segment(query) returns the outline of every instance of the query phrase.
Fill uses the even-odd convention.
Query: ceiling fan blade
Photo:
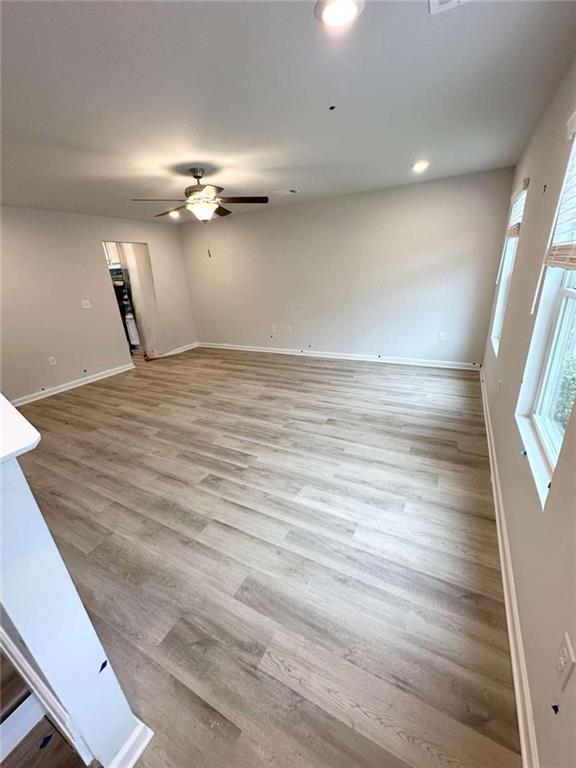
[[[129,200],[132,202],[185,202],[185,200],[181,198],[176,199],[168,198],[157,198],[153,199],[147,198],[138,198]]]
[[[269,198],[266,196],[245,196],[243,197],[221,197],[220,200],[223,203],[260,203],[264,204],[269,202]]]
[[[179,211],[186,208],[186,204],[181,206],[177,207],[161,213],[155,215],[156,218],[165,216],[173,212],[174,211]]]
[[[229,210],[221,206],[219,206],[219,207],[215,209],[214,213],[219,216],[223,217],[231,214],[232,212]]]

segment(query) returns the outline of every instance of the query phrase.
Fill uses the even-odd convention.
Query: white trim
[[[166,357],[178,354],[198,348],[200,346],[199,342],[195,342],[190,344],[176,348],[166,352],[156,355],[154,359]]]
[[[132,768],[141,756],[154,734],[150,728],[136,717],[137,724],[123,745],[112,760],[105,768]]]
[[[469,370],[478,370],[482,364],[478,363],[415,358],[393,357],[378,355],[356,354],[292,348],[277,348],[262,346],[241,345],[222,343],[199,342],[197,346],[201,348],[230,349],[240,351],[248,351],[331,359],[337,359],[355,361],[362,361],[414,366]]]
[[[27,735],[43,718],[46,713],[35,694],[30,694],[5,721],[0,724],[0,763],[4,760]]]
[[[523,768],[536,768],[540,766],[530,692],[514,578],[513,567],[505,517],[494,435],[491,421],[484,375],[481,369],[480,377],[484,414],[488,443],[498,542],[501,565],[504,596],[516,703]]]
[[[18,406],[78,387],[118,374],[131,370],[135,367],[133,362],[125,365],[110,369],[86,376],[80,379],[70,381],[63,384],[48,388],[41,391],[29,394],[11,401],[14,406]]]
[[[70,719],[69,715],[51,689],[22,652],[18,645],[4,626],[0,626],[0,648],[16,669],[40,703],[45,711],[50,716],[54,723],[76,750],[85,764],[89,765],[94,757],[76,728]]]
[[[78,753],[85,764],[89,765],[94,757],[71,721],[68,715],[52,691],[28,661],[4,627],[0,626],[0,646],[2,650],[20,674],[34,694],[26,700],[33,698],[37,700],[41,706],[43,716],[47,713],[58,728],[65,736]],[[132,768],[140,757],[154,734],[152,730],[135,716],[136,725],[122,746],[111,761],[105,768]]]
[[[552,469],[547,455],[533,420],[530,416],[521,414],[516,414],[516,422],[524,448],[539,498],[542,509],[544,509],[549,491],[549,486],[552,476]]]

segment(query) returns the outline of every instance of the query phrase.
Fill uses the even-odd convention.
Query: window
[[[563,274],[558,297],[558,308],[555,325],[552,330],[548,357],[545,363],[532,414],[532,418],[551,467],[555,466],[568,422],[576,397],[576,270],[562,270]],[[576,232],[576,211],[575,213],[575,234]]]
[[[528,180],[525,180],[524,187],[513,199],[508,223],[505,243],[497,280],[497,295],[491,334],[491,339],[495,354],[498,355],[501,334],[503,327],[506,307],[514,265],[527,194]]]
[[[546,497],[548,485],[558,459],[565,433],[576,399],[576,145],[573,145],[559,202],[558,211],[549,246],[545,255],[543,269],[544,278],[536,320],[518,405],[517,420],[542,503]]]

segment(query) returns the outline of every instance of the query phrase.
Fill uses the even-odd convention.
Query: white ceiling
[[[429,17],[426,2],[368,2],[356,25],[346,35],[334,36],[315,19],[313,2],[195,2],[50,2],[37,2],[3,2],[3,198],[5,204],[145,219],[170,206],[128,202],[131,197],[179,197],[189,180],[178,170],[198,163],[215,168],[209,179],[226,188],[225,194],[263,194],[295,186],[301,193],[287,198],[271,196],[274,204],[411,182],[411,162],[424,156],[432,162],[427,179],[514,164],[573,54],[576,37],[576,2],[475,2]]]

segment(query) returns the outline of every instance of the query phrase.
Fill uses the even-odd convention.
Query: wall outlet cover
[[[84,309],[91,309],[92,307],[91,301],[88,299],[81,299],[81,308]]]
[[[447,333],[444,331],[440,331],[438,334],[438,341],[441,342],[445,342],[447,338]]]
[[[49,356],[48,359],[49,364],[52,368],[53,367],[57,365],[57,361],[55,356]]]

